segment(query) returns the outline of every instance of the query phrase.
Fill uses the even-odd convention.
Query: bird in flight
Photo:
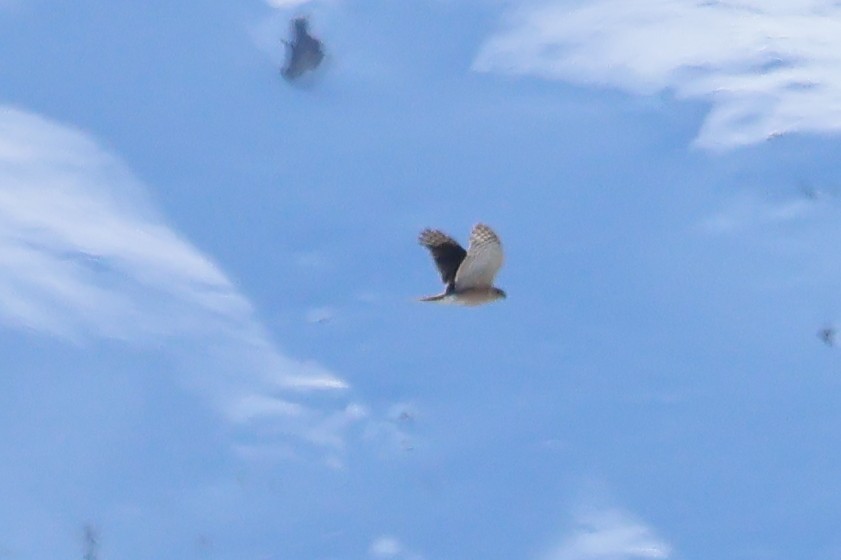
[[[445,291],[438,295],[423,297],[421,301],[458,304],[470,306],[480,305],[508,297],[505,292],[493,285],[493,280],[503,263],[503,251],[499,238],[486,224],[476,224],[471,233],[467,251],[450,236],[438,230],[426,229],[419,234],[419,242],[430,251],[445,285]]]
[[[308,20],[302,16],[293,20],[292,25],[294,38],[291,42],[285,41],[288,53],[286,66],[282,69],[282,75],[288,80],[293,80],[310,70],[314,70],[321,62],[324,56],[323,43],[308,33]]]

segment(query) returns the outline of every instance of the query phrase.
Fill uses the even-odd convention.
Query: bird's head
[[[494,287],[492,287],[494,295],[495,293],[496,299],[503,299],[507,298],[507,295],[505,291],[501,289]]]

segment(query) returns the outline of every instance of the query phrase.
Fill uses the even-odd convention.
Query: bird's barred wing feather
[[[418,241],[430,251],[441,276],[443,282],[449,287],[455,283],[456,274],[467,253],[461,245],[451,237],[438,230],[426,229],[421,232]]]
[[[467,253],[458,270],[455,277],[455,286],[457,290],[468,288],[491,287],[495,277],[504,260],[501,243],[497,235],[487,226],[483,224],[477,224],[471,232],[470,241]]]

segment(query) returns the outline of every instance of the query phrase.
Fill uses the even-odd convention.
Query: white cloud
[[[680,98],[700,98],[713,104],[696,140],[696,144],[707,149],[720,149],[755,143],[786,132],[836,132],[841,130],[841,5],[832,0],[599,0],[583,2],[554,1],[520,5],[511,12],[506,29],[485,42],[473,65],[476,70],[536,76],[585,84],[615,87],[643,95],[670,88]]]
[[[553,548],[544,556],[544,560],[620,560],[643,559],[663,559],[671,557],[671,547],[665,542],[648,526],[624,512],[616,509],[604,509],[579,515],[571,532],[564,537],[559,545]]]
[[[291,8],[308,3],[311,0],[267,0],[268,4],[273,7],[283,9]]]
[[[338,0],[266,0],[267,5],[280,10],[288,10],[297,8],[306,5],[321,4],[338,2]]]
[[[190,374],[182,379],[209,400],[224,415],[237,425],[274,422],[275,432],[289,433],[317,445],[340,446],[341,433],[349,423],[336,421],[333,412],[312,409],[299,402],[311,390],[330,393],[347,387],[346,383],[318,364],[296,360],[281,354],[255,316],[254,308],[214,263],[169,227],[146,199],[145,189],[119,160],[102,150],[84,133],[14,108],[0,106],[0,324],[73,341],[111,339],[172,352]]]
[[[372,542],[369,548],[369,554],[374,558],[387,559],[392,558],[402,560],[421,560],[422,556],[409,550],[397,539],[391,536],[385,535],[379,537]]]
[[[401,553],[402,546],[398,540],[392,537],[386,536],[381,536],[373,541],[370,547],[370,552],[373,557],[378,558],[392,558]]]

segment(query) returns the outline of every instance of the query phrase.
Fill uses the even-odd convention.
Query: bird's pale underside
[[[420,233],[419,242],[430,250],[445,287],[445,291],[438,295],[423,297],[421,301],[444,303],[452,303],[473,306],[491,302],[506,297],[505,291],[493,286],[494,279],[503,262],[503,250],[498,236],[485,224],[476,224],[471,233],[467,251],[450,236],[438,230],[426,229]]]

